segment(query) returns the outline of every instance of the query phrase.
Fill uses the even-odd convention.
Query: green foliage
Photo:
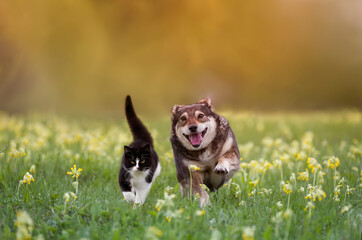
[[[107,120],[99,121],[95,120],[79,121],[47,116],[37,116],[15,117],[4,114],[0,115],[0,147],[9,145],[0,155],[0,239],[15,239],[19,225],[15,224],[19,210],[26,211],[33,221],[32,236],[47,239],[232,239],[240,239],[252,233],[256,239],[359,239],[362,222],[361,182],[362,116],[360,112],[271,115],[225,113],[235,133],[242,158],[242,168],[229,183],[218,191],[209,193],[211,205],[201,209],[196,200],[181,199],[169,139],[170,120],[166,117],[161,119],[148,119],[147,124],[152,130],[163,170],[156,180],[144,205],[136,208],[124,201],[118,185],[118,174],[123,146],[132,140],[126,124]],[[64,194],[73,191],[72,177],[66,174],[73,165],[83,169],[79,178],[77,198],[72,198],[65,204]],[[313,184],[314,178],[313,168],[317,171],[315,182],[327,196],[320,193],[321,200],[305,199],[306,195],[313,192],[308,189],[308,184]],[[319,162],[321,170],[314,167],[308,168],[307,159],[296,160],[302,151]],[[36,166],[31,183],[18,184],[32,165]],[[340,159],[340,165],[335,169],[328,168],[328,158],[334,155]],[[309,169],[309,179],[292,181],[292,172],[297,176],[307,168]],[[341,193],[336,202],[334,187],[341,182]],[[290,186],[293,192],[284,192],[282,181]],[[305,210],[308,201],[316,207]],[[320,170],[327,174],[319,176]],[[280,169],[276,160],[281,162]],[[298,191],[302,187],[306,190]]]

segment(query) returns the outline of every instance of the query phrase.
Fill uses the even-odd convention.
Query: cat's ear
[[[151,152],[151,149],[150,144],[146,144],[142,149],[144,152],[149,152],[147,153]]]
[[[208,96],[207,98],[203,99],[201,99],[198,103],[198,104],[202,104],[206,106],[213,112],[215,112],[215,110],[211,100]]]
[[[127,153],[131,151],[132,149],[129,147],[125,145],[124,148],[124,153]]]

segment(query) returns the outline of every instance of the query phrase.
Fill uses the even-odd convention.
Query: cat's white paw
[[[145,201],[146,197],[146,196],[136,193],[136,196],[134,204],[138,206],[143,205]]]
[[[134,209],[141,206],[142,204],[138,202],[135,202],[133,205],[133,209]]]
[[[136,198],[134,193],[130,192],[123,192],[123,195],[126,201],[130,203],[134,203],[135,202],[135,198]]]

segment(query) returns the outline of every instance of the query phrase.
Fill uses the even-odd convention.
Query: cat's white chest
[[[126,201],[130,202],[134,202],[137,206],[137,204],[141,204],[142,205],[144,203],[147,196],[154,181],[159,174],[160,174],[161,168],[160,164],[158,162],[158,165],[154,173],[153,178],[151,183],[147,183],[146,181],[146,177],[148,176],[150,170],[133,172],[131,176],[130,182],[132,188],[132,192],[123,192],[124,198],[125,196]]]
[[[150,185],[150,184],[146,182],[145,178],[148,176],[149,172],[149,170],[145,170],[147,171],[134,172],[131,179],[131,185],[134,189],[135,190],[140,190],[144,189]]]

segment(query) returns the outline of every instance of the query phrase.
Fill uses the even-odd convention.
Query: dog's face
[[[211,104],[211,100],[209,98],[200,101],[195,104],[183,106],[175,105],[172,110],[172,117],[174,128],[175,133],[177,137],[186,149],[191,150],[199,150],[204,148],[208,146],[214,139],[216,135],[216,122],[214,110]]]

